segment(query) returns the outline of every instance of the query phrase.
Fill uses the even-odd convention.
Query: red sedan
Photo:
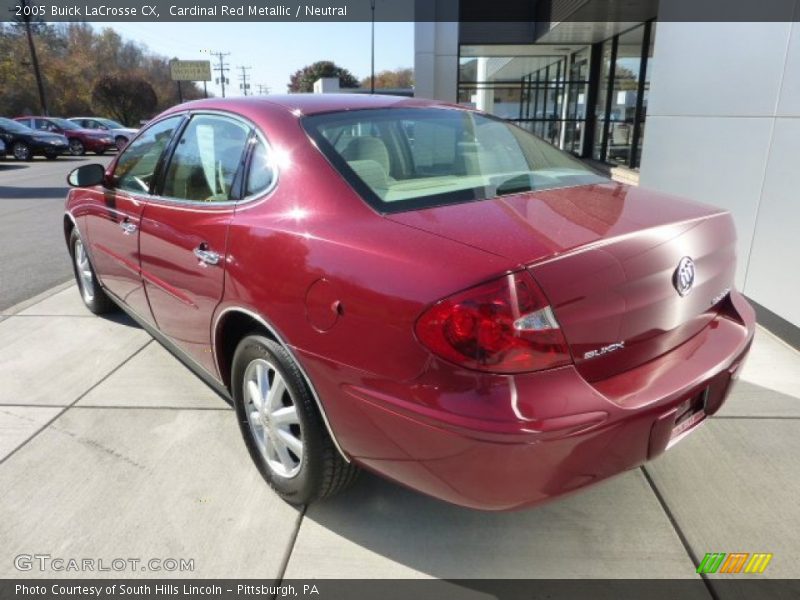
[[[751,345],[755,313],[734,286],[735,234],[731,216],[715,208],[615,183],[590,172],[583,164],[515,126],[479,112],[428,101],[375,96],[296,96],[199,101],[175,107],[149,123],[108,168],[86,165],[71,173],[64,229],[83,301],[95,314],[120,306],[233,403],[249,453],[267,481],[288,502],[304,503],[330,495],[348,484],[362,467],[441,499],[475,508],[501,510],[539,503],[637,466],[665,451],[719,410]]]
[[[35,130],[50,132],[65,136],[68,141],[70,154],[77,156],[83,155],[88,151],[101,155],[112,149],[116,149],[115,139],[106,131],[99,131],[82,128],[67,119],[53,117],[31,116],[29,117],[17,117],[15,120]]]

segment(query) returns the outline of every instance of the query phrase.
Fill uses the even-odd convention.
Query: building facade
[[[453,4],[443,0],[431,0],[418,7],[415,44],[416,94],[475,107],[514,122],[574,155],[638,171],[641,185],[723,207],[733,213],[739,235],[737,285],[757,304],[761,320],[796,346],[800,341],[800,206],[797,188],[800,172],[800,0],[785,0],[787,16],[782,22],[685,22],[676,17],[689,0],[642,4],[638,21],[587,21],[580,13],[603,16],[597,0],[509,3],[509,22],[479,22],[482,2],[462,0],[451,21],[441,20]]]

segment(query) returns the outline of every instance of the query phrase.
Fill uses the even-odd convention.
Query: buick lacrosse
[[[108,167],[85,165],[70,173],[64,230],[83,303],[96,314],[120,307],[232,403],[249,453],[267,482],[288,502],[305,503],[329,496],[349,484],[361,467],[443,500],[474,508],[501,510],[536,504],[638,466],[667,450],[719,410],[751,345],[755,313],[734,286],[735,234],[731,216],[722,210],[611,181],[517,126],[471,109],[429,101],[362,95],[295,95],[197,101],[175,107],[149,122]]]

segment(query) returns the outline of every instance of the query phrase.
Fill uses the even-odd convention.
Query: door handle
[[[208,245],[205,243],[201,243],[198,247],[194,249],[194,254],[203,264],[212,265],[218,265],[220,258],[220,254],[208,249]]]
[[[119,225],[122,230],[123,234],[128,235],[133,234],[137,230],[137,226],[128,219],[127,218],[122,221],[120,221]]]

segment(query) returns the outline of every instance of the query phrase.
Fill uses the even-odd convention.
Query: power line
[[[218,58],[218,65],[213,67],[213,70],[218,72],[219,76],[216,81],[217,84],[221,85],[222,97],[225,98],[225,85],[230,82],[225,75],[230,69],[224,62],[224,57],[229,56],[231,53],[215,52],[210,52],[209,54]]]
[[[240,82],[240,88],[245,96],[247,96],[250,85],[248,81],[249,74],[246,72],[252,68],[248,66],[240,66],[241,73],[239,77]]]

